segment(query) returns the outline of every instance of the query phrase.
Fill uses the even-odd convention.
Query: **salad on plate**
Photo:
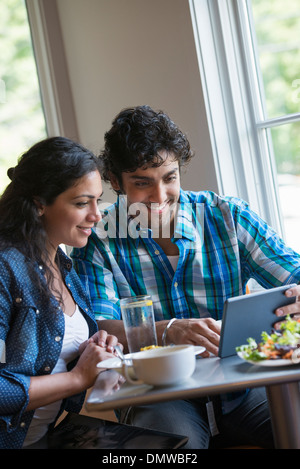
[[[300,363],[300,319],[297,320],[287,316],[280,326],[278,330],[274,330],[270,333],[262,332],[261,337],[261,342],[257,343],[253,338],[248,338],[247,343],[236,348],[238,355],[245,360],[255,363],[261,363],[267,361],[281,360],[281,364],[284,360],[287,363]]]

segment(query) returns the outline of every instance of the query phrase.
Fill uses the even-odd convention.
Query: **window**
[[[62,135],[80,142],[79,138],[65,54],[56,2],[45,0],[1,0],[0,5],[0,177],[0,194],[9,181],[6,175],[7,168],[15,165],[18,157],[32,144],[48,136]]]
[[[0,169],[0,193],[4,190],[9,181],[6,173],[8,168],[15,165],[19,156],[32,144],[46,136],[46,129],[40,94],[39,85],[26,9],[24,0],[2,0],[0,4]]]
[[[300,200],[300,92],[300,14],[298,2],[291,0],[274,0],[270,2],[251,0],[249,7],[249,20],[252,24],[253,43],[256,42],[257,73],[261,75],[260,82],[260,91],[263,113],[258,126],[267,133],[273,153],[277,182],[280,209],[282,216],[283,232],[288,244],[300,253],[300,214],[298,209]]]
[[[296,209],[300,203],[300,132],[300,14],[298,2],[291,0],[189,0],[201,74],[220,189],[221,193],[242,197],[281,234],[289,245],[300,253],[300,211]]]

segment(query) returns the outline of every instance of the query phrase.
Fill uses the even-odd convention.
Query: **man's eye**
[[[168,182],[172,182],[176,180],[177,178],[177,176],[172,176],[166,179],[167,184]]]

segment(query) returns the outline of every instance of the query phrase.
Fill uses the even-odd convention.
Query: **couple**
[[[0,199],[0,261],[2,265],[0,285],[0,337],[6,344],[6,362],[0,367],[0,387],[3,397],[0,403],[0,447],[28,447],[47,433],[48,428],[57,417],[62,401],[67,403],[67,410],[80,411],[85,390],[93,384],[100,370],[94,365],[114,353],[114,347],[119,341],[126,348],[126,341],[118,304],[119,298],[146,293],[153,297],[159,341],[172,318],[177,318],[167,330],[167,338],[170,343],[191,343],[205,345],[207,352],[217,353],[220,329],[215,320],[220,319],[225,298],[243,293],[250,277],[254,278],[266,288],[300,281],[300,257],[285,246],[275,233],[241,201],[206,192],[184,192],[180,186],[180,172],[193,156],[187,139],[167,115],[145,106],[123,110],[115,119],[111,129],[105,136],[105,147],[99,159],[78,144],[62,138],[49,139],[36,145],[23,156],[11,175],[12,181]],[[205,448],[209,446],[210,437],[205,398],[129,408],[122,412],[121,422],[189,436],[188,448]],[[262,389],[231,396],[220,396],[213,399],[216,419],[220,433],[232,438],[233,444],[244,443],[272,447],[272,435],[266,398]],[[140,216],[139,212],[129,213],[130,221],[119,218],[119,200],[104,214],[102,227],[98,206],[102,193],[100,171],[102,176],[127,203],[128,209],[135,204],[143,204],[147,218],[136,225],[141,232],[140,236],[130,237],[123,225]],[[97,236],[114,213],[116,236]],[[72,257],[80,282],[69,261],[58,246],[63,243],[74,247]],[[171,223],[170,236],[165,236],[162,228],[166,219]],[[195,207],[201,205],[203,217],[196,216]],[[298,286],[291,293],[296,296],[300,293]],[[297,303],[285,309],[285,313],[296,307]],[[158,224],[152,227],[153,213]],[[87,288],[91,302],[85,295]]]

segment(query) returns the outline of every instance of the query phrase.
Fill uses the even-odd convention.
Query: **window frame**
[[[261,94],[263,90],[254,40],[250,30],[253,25],[250,0],[189,0],[193,28],[208,117],[219,186],[219,190],[226,195],[235,195],[247,201],[280,235],[284,237],[284,230],[278,194],[278,189],[274,155],[270,130],[273,127],[299,121],[300,114],[287,115],[272,119],[265,119],[264,98]]]
[[[56,0],[25,0],[32,39],[41,92],[41,98],[43,106],[48,136],[53,136],[60,135],[79,141],[79,137],[69,76],[66,58],[64,50],[63,40]]]

